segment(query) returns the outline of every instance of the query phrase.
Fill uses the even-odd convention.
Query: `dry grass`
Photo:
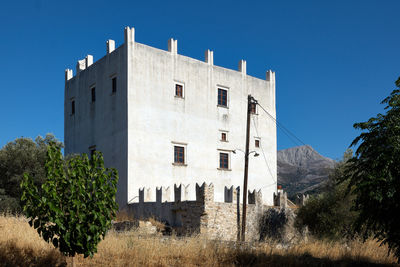
[[[118,222],[127,221],[132,221],[132,216],[130,216],[128,212],[125,210],[120,210],[122,211],[118,211],[114,220],[114,221]]]
[[[136,232],[118,233],[111,231],[99,245],[97,254],[92,258],[75,257],[77,266],[250,266],[371,266],[394,265],[395,257],[387,255],[387,248],[371,240],[364,243],[353,241],[346,243],[333,243],[318,241],[311,241],[293,246],[289,248],[283,248],[278,245],[265,243],[236,247],[234,243],[227,243],[207,240],[200,237],[190,237],[179,239],[175,237],[144,236]],[[31,228],[24,217],[0,216],[0,266],[65,266],[68,260],[50,245],[43,241],[38,235],[35,230]]]

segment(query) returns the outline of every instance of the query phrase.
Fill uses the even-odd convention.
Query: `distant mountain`
[[[287,191],[289,196],[293,196],[297,193],[303,193],[315,191],[323,185],[327,180],[336,163],[336,161],[321,155],[310,146],[308,145],[304,145],[278,151],[277,156],[278,178],[278,184],[282,186],[285,191]]]

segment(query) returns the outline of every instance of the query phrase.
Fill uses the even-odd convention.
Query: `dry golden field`
[[[353,241],[345,243],[314,241],[304,242],[287,248],[274,244],[261,243],[238,247],[233,243],[226,243],[208,240],[198,237],[191,237],[181,238],[144,235],[137,231],[132,231],[124,233],[117,233],[111,230],[105,239],[99,245],[97,254],[92,258],[75,257],[76,266],[395,266],[395,257],[387,255],[387,248],[371,240],[364,243],[357,241]],[[71,264],[71,259],[65,257],[55,249],[40,238],[35,230],[29,226],[26,219],[22,217],[9,216],[3,215],[0,219],[0,266],[65,266]]]

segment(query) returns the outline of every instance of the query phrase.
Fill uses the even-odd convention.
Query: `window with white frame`
[[[220,141],[223,142],[228,142],[228,131],[221,130],[219,131],[220,137]]]
[[[187,162],[187,145],[184,143],[176,142],[172,142],[173,146],[173,165],[175,165],[186,166]]]
[[[228,89],[220,86],[217,89],[217,105],[221,107],[228,107]]]
[[[228,170],[230,165],[229,162],[229,153],[227,152],[219,152],[219,169]]]

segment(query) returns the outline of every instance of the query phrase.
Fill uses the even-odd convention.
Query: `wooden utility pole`
[[[246,214],[247,198],[247,194],[248,172],[248,168],[249,152],[249,148],[250,126],[250,120],[251,108],[253,97],[250,95],[248,95],[247,117],[246,138],[245,159],[244,174],[243,197],[242,219],[241,240],[243,242],[245,241],[246,221]]]

